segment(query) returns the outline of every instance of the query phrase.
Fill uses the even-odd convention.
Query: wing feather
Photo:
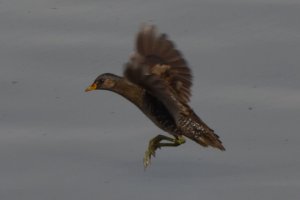
[[[130,64],[136,68],[144,68],[139,71],[149,75],[154,75],[158,76],[157,78],[161,79],[171,90],[183,103],[187,103],[189,101],[191,94],[192,78],[191,71],[181,53],[176,48],[173,42],[169,40],[167,34],[158,34],[155,26],[150,25],[144,25],[138,33],[136,40],[136,51],[131,57]]]
[[[155,97],[165,105],[168,110],[174,118],[174,119],[178,120],[181,115],[183,114],[187,115],[189,111],[187,107],[179,101],[173,89],[168,86],[165,81],[158,76],[154,74],[148,74],[144,73],[141,67],[137,67],[131,63],[127,63],[126,66],[124,73],[125,77],[131,81],[133,83],[138,85],[142,87],[150,94]]]

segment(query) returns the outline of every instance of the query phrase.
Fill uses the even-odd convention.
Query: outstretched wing
[[[160,82],[159,87],[163,87],[161,85],[165,85],[164,87],[168,87],[182,103],[186,103],[190,100],[191,92],[192,78],[191,71],[187,65],[187,63],[180,52],[175,48],[175,46],[171,40],[169,40],[166,34],[158,34],[154,25],[149,26],[145,25],[141,29],[138,34],[136,40],[136,51],[131,57],[129,63],[126,68],[124,73],[131,82],[138,82],[133,79],[139,79],[138,77],[130,75],[128,77],[128,66],[130,66],[130,70],[132,74],[140,75],[155,76],[154,79]],[[133,71],[140,71],[138,72],[132,72]]]
[[[178,120],[182,114],[187,115],[188,115],[189,111],[189,110],[185,105],[184,103],[178,100],[178,97],[172,88],[162,79],[158,76],[153,74],[149,74],[144,72],[145,67],[140,67],[129,62],[129,63],[126,64],[124,74],[127,79],[133,83],[138,85],[145,89],[147,92],[156,98],[164,104],[164,105],[172,115],[176,121],[177,120]]]

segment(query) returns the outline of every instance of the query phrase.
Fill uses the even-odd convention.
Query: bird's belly
[[[150,120],[160,128],[165,131],[171,134],[176,134],[176,130],[177,126],[172,116],[168,111],[166,107],[159,101],[157,100],[153,97],[146,96],[143,106],[141,109],[148,118],[150,118]]]
[[[174,134],[176,129],[176,125],[173,119],[169,118],[168,116],[164,116],[160,115],[161,116],[151,115],[152,114],[148,115],[146,114],[154,124],[156,124],[158,127],[167,132],[172,133]]]

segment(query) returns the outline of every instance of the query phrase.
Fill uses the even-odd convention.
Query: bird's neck
[[[118,80],[113,88],[110,90],[124,97],[140,108],[142,107],[143,99],[142,101],[143,96],[143,92],[144,92],[142,88],[138,86],[127,81],[125,78],[121,77],[120,78],[119,80]]]

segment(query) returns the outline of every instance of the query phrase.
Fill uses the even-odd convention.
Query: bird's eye
[[[102,79],[99,79],[98,83],[101,84],[105,83],[104,82],[104,79],[100,78]]]

